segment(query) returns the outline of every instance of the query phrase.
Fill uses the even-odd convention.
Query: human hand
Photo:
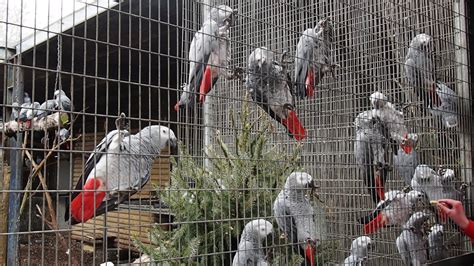
[[[449,217],[463,230],[467,228],[469,224],[469,221],[465,214],[465,212],[462,203],[459,201],[454,200],[450,199],[439,199],[438,202],[437,206],[440,211],[441,212],[445,214]]]

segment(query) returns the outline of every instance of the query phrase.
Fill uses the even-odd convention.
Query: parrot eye
[[[165,133],[165,130],[162,130],[163,133]]]

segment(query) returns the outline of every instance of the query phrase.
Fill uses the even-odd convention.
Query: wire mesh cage
[[[403,265],[418,265],[452,259],[472,252],[471,242],[464,234],[463,226],[447,218],[436,204],[455,209],[457,203],[437,201],[446,198],[461,201],[469,218],[472,212],[472,103],[468,46],[472,38],[469,32],[468,1],[452,0],[383,1],[367,0],[284,1],[216,0],[59,1],[49,0],[19,1],[3,0],[0,21],[0,44],[2,96],[2,169],[0,221],[0,264],[16,265],[59,264],[100,264],[155,263],[161,265]]]

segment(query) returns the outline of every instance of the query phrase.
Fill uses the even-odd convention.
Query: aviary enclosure
[[[330,0],[318,1],[182,0],[64,1],[44,0],[22,1],[3,0],[0,21],[2,140],[2,178],[0,184],[0,264],[16,265],[63,264],[80,265],[141,263],[167,265],[444,265],[447,261],[472,262],[472,244],[459,227],[436,207],[444,197],[462,202],[468,218],[472,215],[472,96],[470,59],[469,2],[460,0]]]

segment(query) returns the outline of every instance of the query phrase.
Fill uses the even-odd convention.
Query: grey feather
[[[431,232],[430,232],[428,236],[429,252],[429,257],[430,261],[437,261],[445,258],[448,256],[448,252],[447,248],[444,244],[444,229],[442,225],[436,224],[431,227]]]
[[[458,97],[456,93],[445,84],[441,82],[436,82],[436,93],[439,99],[440,103],[437,107],[434,105],[429,109],[432,115],[441,117],[443,125],[447,128],[452,128],[458,126],[458,110],[457,112],[458,104]]]
[[[424,211],[422,212],[417,212],[413,214],[403,227],[403,231],[399,236],[396,241],[397,247],[400,254],[405,265],[424,265],[427,261],[427,248],[428,244],[424,237],[422,230],[423,224],[431,217],[430,213]]]

